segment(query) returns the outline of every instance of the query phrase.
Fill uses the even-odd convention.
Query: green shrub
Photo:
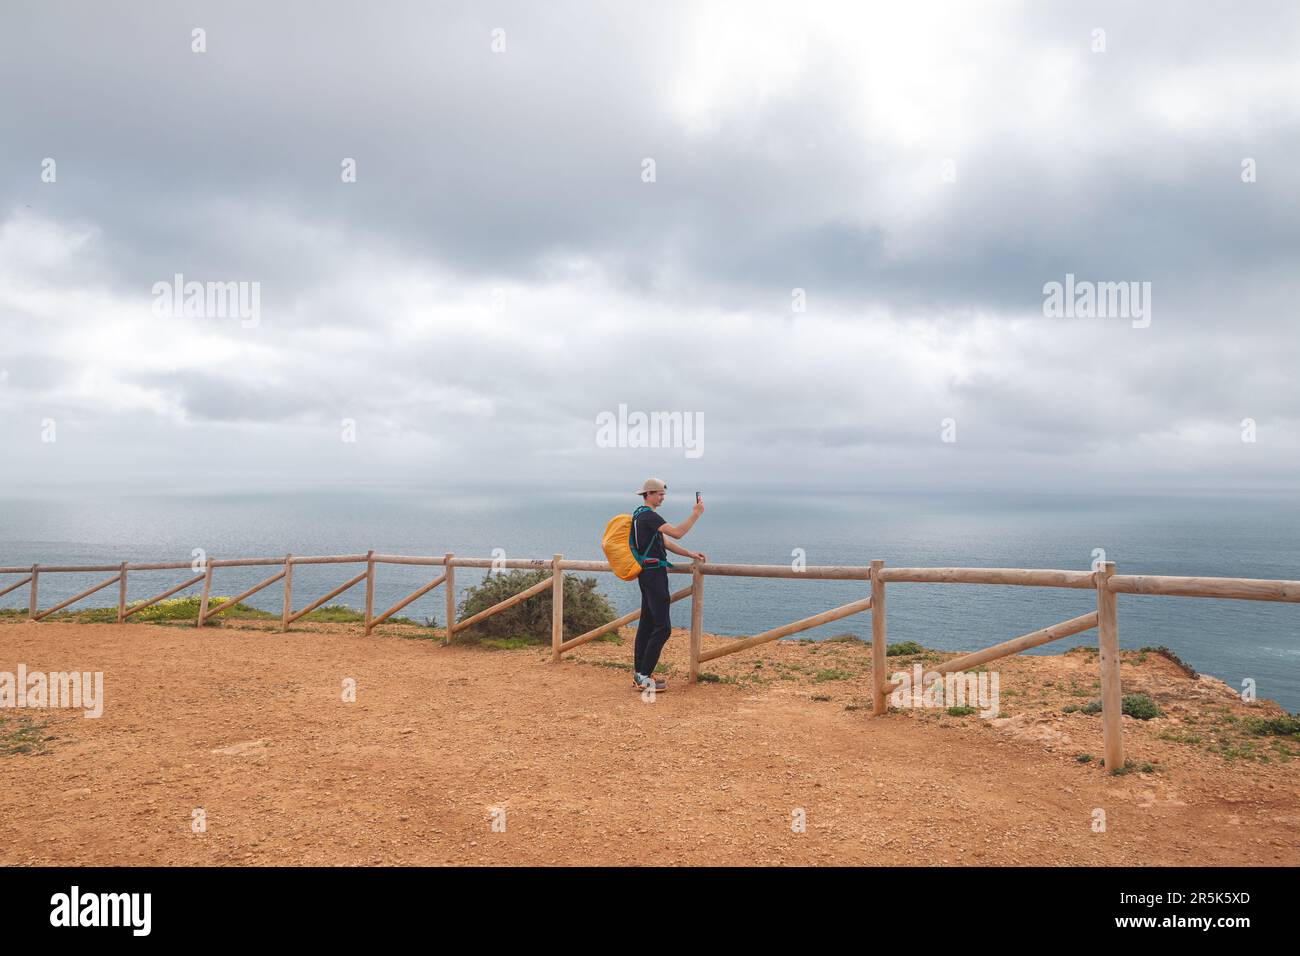
[[[476,642],[486,639],[522,638],[549,643],[551,639],[552,593],[549,588],[455,635],[457,641]],[[568,640],[617,617],[607,598],[595,591],[597,583],[595,577],[579,578],[566,574],[563,580],[564,639]],[[461,619],[483,611],[551,576],[548,570],[540,569],[535,571],[517,570],[501,574],[490,574],[481,585],[470,587],[458,607]],[[616,635],[610,633],[605,639],[616,639]]]
[[[1122,714],[1141,720],[1164,716],[1155,703],[1148,695],[1141,693],[1123,695],[1121,709]],[[1079,709],[1083,714],[1099,714],[1102,710],[1102,701],[1098,699],[1090,702]]]
[[[1141,693],[1135,693],[1122,696],[1122,713],[1139,720],[1147,720],[1157,717],[1163,716],[1163,713],[1148,695]]]
[[[887,656],[898,656],[919,654],[924,653],[925,649],[918,643],[911,641],[892,644],[887,645]]]
[[[1143,654],[1149,652],[1157,654],[1164,657],[1169,660],[1177,666],[1191,679],[1198,679],[1199,675],[1194,669],[1166,646],[1162,645],[1156,647],[1146,646],[1139,649],[1139,652]]]
[[[978,712],[974,706],[954,706],[947,708],[947,715],[957,717],[966,716]]]
[[[1246,728],[1250,733],[1262,736],[1275,736],[1290,737],[1300,740],[1300,718],[1293,716],[1285,716],[1273,718],[1246,718]]]

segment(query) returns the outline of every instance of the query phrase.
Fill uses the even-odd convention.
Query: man
[[[706,561],[705,554],[684,549],[668,539],[680,539],[688,533],[705,509],[702,502],[697,500],[690,516],[679,525],[668,524],[655,510],[663,503],[667,488],[662,480],[651,478],[646,480],[640,493],[645,503],[633,515],[632,548],[641,560],[642,568],[638,578],[642,596],[642,607],[635,641],[634,686],[638,691],[653,688],[656,692],[667,690],[666,681],[652,677],[663,647],[670,635],[668,566],[665,549],[700,562]]]

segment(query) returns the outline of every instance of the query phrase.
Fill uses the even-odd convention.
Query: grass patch
[[[195,623],[198,617],[201,599],[198,595],[184,598],[168,599],[137,612],[128,618],[128,622],[153,623],[180,622]],[[223,619],[256,620],[279,620],[279,615],[239,603],[222,612],[221,616],[210,619],[205,626],[210,626]],[[116,621],[116,608],[97,608],[74,612],[62,612],[49,619],[62,618],[63,613],[67,613],[74,619],[91,622],[98,620],[111,623]],[[228,596],[212,595],[209,600],[209,610],[229,600]]]
[[[1112,776],[1121,776],[1136,772],[1141,773],[1151,773],[1155,772],[1155,767],[1150,763],[1137,764],[1134,760],[1126,760],[1125,765],[1121,768],[1112,771]],[[1103,767],[1105,763],[1103,759],[1101,763]]]
[[[870,643],[856,635],[849,633],[842,633],[826,639],[823,643],[847,643],[863,645]]]
[[[443,640],[443,635],[430,627],[419,632],[413,633],[405,631],[397,632],[394,636],[407,640],[436,641],[441,643]],[[391,633],[383,631],[384,625],[380,625],[378,629],[380,633]]]
[[[38,721],[29,715],[14,717],[0,717],[0,756],[33,755],[44,753],[47,749],[47,741],[55,739],[54,735],[47,735],[43,732],[48,723],[48,719]]]
[[[168,599],[138,611],[127,619],[129,623],[196,624],[201,598],[193,597]],[[117,607],[113,606],[60,611],[43,620],[81,623],[117,623]],[[228,619],[279,619],[278,615],[256,609],[241,603],[224,612],[222,616]],[[210,598],[209,607],[214,607],[230,598],[215,595]],[[208,626],[217,626],[222,618],[212,618]],[[128,603],[128,609],[142,602]],[[13,612],[25,618],[26,612]]]
[[[817,671],[813,678],[813,682],[823,682],[835,680],[843,680],[851,678],[850,672],[835,668],[830,668]]]
[[[1159,739],[1179,743],[1184,743],[1194,745],[1198,745],[1202,743],[1203,739],[1201,735],[1188,731],[1180,731],[1175,729],[1163,730],[1157,735]]]
[[[201,600],[198,595],[164,600],[135,612],[127,619],[128,623],[193,625],[197,622]],[[299,619],[299,622],[326,623],[364,623],[364,613],[342,604],[331,604],[319,608]],[[117,607],[113,606],[88,608],[58,612],[44,620],[80,623],[117,623]],[[222,620],[278,621],[281,614],[255,608],[242,602],[220,612],[219,616],[211,618],[205,626],[219,626]],[[384,623],[429,627],[434,627],[432,619],[419,622],[407,617],[393,617]],[[0,615],[5,619],[26,618],[26,611],[6,608]],[[212,595],[209,600],[209,610],[228,601],[230,596]],[[128,603],[128,610],[142,602]]]
[[[978,711],[974,706],[953,706],[946,709],[949,716],[960,717],[976,713]]]
[[[364,623],[364,612],[355,610],[344,604],[331,604],[322,607],[299,619],[302,621],[328,623]],[[422,627],[431,629],[437,626],[435,618],[431,616],[419,621],[403,616],[396,616],[386,619],[380,626],[395,624]]]
[[[1277,736],[1300,741],[1300,718],[1293,716],[1285,716],[1273,718],[1262,718],[1248,717],[1245,722],[1246,731],[1257,736]]]
[[[1255,760],[1260,759],[1260,755],[1256,748],[1255,744],[1249,741],[1235,741],[1225,736],[1220,736],[1217,741],[1209,746],[1209,750],[1222,756],[1226,761],[1231,762],[1238,760]]]
[[[537,646],[537,642],[526,638],[486,638],[479,642],[481,646],[495,650],[514,650]],[[612,662],[600,662],[605,665]],[[632,665],[616,665],[629,667]]]

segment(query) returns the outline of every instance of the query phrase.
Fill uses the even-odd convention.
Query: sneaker
[[[651,678],[646,675],[634,673],[634,689],[641,691],[647,690],[651,688],[652,682]],[[661,692],[666,691],[667,687],[666,681],[660,678],[653,678],[653,689],[657,692]]]

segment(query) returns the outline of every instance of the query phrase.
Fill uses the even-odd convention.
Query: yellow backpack
[[[621,514],[610,519],[603,534],[601,545],[613,572],[622,580],[628,581],[638,577],[646,560],[661,561],[649,557],[649,549],[654,540],[654,536],[644,552],[638,552],[632,545],[633,524],[635,517],[645,510],[652,510],[645,506],[640,506],[631,514]],[[670,563],[663,559],[662,564],[668,567],[673,567]],[[659,537],[659,532],[655,531],[655,537]]]

